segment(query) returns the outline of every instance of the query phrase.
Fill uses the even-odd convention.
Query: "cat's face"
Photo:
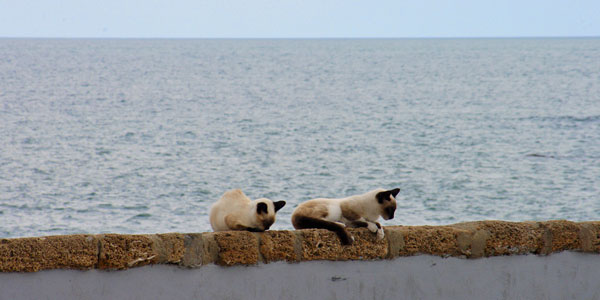
[[[257,224],[257,229],[264,231],[269,229],[271,225],[275,222],[276,217],[275,216],[277,211],[284,207],[286,203],[285,201],[280,201],[274,202],[266,198],[256,199],[256,210],[255,212]]]
[[[377,202],[379,203],[381,211],[381,215],[384,220],[388,220],[393,218],[396,208],[396,200],[395,198],[401,189],[397,188],[396,189],[380,192],[376,196]]]

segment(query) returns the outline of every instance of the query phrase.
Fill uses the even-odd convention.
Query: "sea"
[[[317,197],[343,197],[364,193],[376,188],[400,188],[395,219],[380,222],[384,225],[440,225],[481,220],[527,221],[565,219],[573,221],[600,220],[600,38],[394,39],[6,39],[0,39],[0,238],[72,234],[198,232],[211,231],[208,215],[210,205],[229,189],[240,188],[252,199],[264,197],[287,202],[271,229],[292,230],[290,214],[299,203]]]

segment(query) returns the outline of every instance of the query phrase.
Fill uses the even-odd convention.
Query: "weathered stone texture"
[[[7,272],[33,272],[48,269],[58,269],[62,268],[73,269],[82,269],[82,270],[94,268],[98,262],[98,241],[94,236],[88,235],[70,235],[66,236],[56,236],[10,239],[0,239],[0,271]]]
[[[205,233],[202,233],[203,253],[203,259],[202,263],[203,265],[215,263],[219,260],[219,254],[220,250],[215,237],[218,233],[209,232]]]
[[[458,256],[466,254],[459,248],[458,238],[459,234],[466,232],[460,229],[444,226],[407,226],[399,228],[404,238],[404,249],[398,252],[400,256],[406,256],[418,254],[429,254],[441,256]]]
[[[218,256],[216,264],[228,266],[241,264],[246,265],[257,264],[259,259],[258,243],[258,239],[256,235],[250,232],[242,231],[228,231],[222,232],[215,233],[213,237],[219,249]]]
[[[593,222],[583,222],[579,223],[580,225],[580,237],[582,241],[582,251],[589,252],[600,253],[600,221]]]
[[[288,231],[269,231],[261,233],[238,231],[181,234],[177,233],[138,235],[123,235],[115,234],[54,236],[30,238],[0,239],[0,272],[28,272],[50,269],[68,268],[73,269],[124,269],[152,264],[174,264],[185,267],[198,267],[212,263],[224,266],[241,265],[250,265],[280,261],[294,262],[316,260],[365,260],[391,258],[421,254],[473,258],[503,255],[536,254],[546,255],[562,251],[579,251],[591,253],[600,253],[600,221],[578,223],[562,220],[541,222],[519,222],[491,221],[469,222],[443,226],[385,226],[385,239],[377,240],[376,235],[365,228],[347,229],[355,240],[352,245],[342,246],[336,234],[330,231],[319,229]]]
[[[544,229],[538,223],[532,222],[520,222],[492,221],[482,221],[478,222],[471,222],[452,225],[453,227],[465,229],[473,232],[473,237],[479,237],[472,242],[484,242],[480,239],[485,239],[484,244],[483,253],[479,253],[484,256],[492,256],[533,253],[541,253],[544,246]],[[475,255],[475,257],[480,257],[480,255]]]
[[[201,266],[203,264],[204,242],[201,233],[192,233],[184,235],[184,253],[180,262],[180,266],[192,268]]]
[[[282,261],[295,262],[299,260],[296,254],[295,247],[295,241],[296,235],[291,231],[268,231],[260,235],[260,252],[265,263],[276,261]]]
[[[401,253],[405,253],[405,248],[404,233],[402,233],[407,231],[401,226],[389,226],[384,228],[385,238],[388,242],[388,254],[386,258],[394,258],[400,256]]]
[[[320,229],[310,230],[301,230],[302,236],[301,247],[301,260],[361,260],[381,259],[388,256],[388,243],[386,238],[377,242],[376,235],[365,228],[360,228],[356,229],[347,229],[355,239],[352,245],[342,246],[336,234],[330,231]]]
[[[567,250],[582,250],[582,244],[579,233],[580,233],[580,226],[576,223],[568,221],[562,220],[558,221],[554,221],[542,222],[541,224],[548,232],[550,236],[551,240],[551,246],[548,246],[550,253],[555,252]]]
[[[159,253],[155,252],[152,246],[154,242],[150,235],[129,235],[108,234],[104,235],[100,235],[100,250],[98,267],[101,269],[123,269],[151,264],[159,262]]]
[[[183,234],[175,233],[168,233],[166,234],[156,234],[158,241],[153,244],[155,251],[159,253],[159,263],[163,263],[174,264],[180,263],[183,258],[185,252],[185,248],[184,241],[185,238]]]

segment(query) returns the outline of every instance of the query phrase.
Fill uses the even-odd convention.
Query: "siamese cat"
[[[396,208],[396,202],[395,198],[401,189],[397,188],[392,190],[377,189],[361,195],[356,195],[344,198],[335,199],[317,198],[302,203],[292,212],[292,223],[295,229],[316,228],[327,229],[335,232],[343,245],[352,245],[353,239],[346,230],[345,227],[366,227],[372,232],[377,234],[377,239],[380,240],[384,238],[384,233],[383,229],[377,220],[380,216],[386,220],[393,219]]]
[[[210,211],[210,222],[214,231],[241,230],[246,230],[254,232],[261,232],[269,229],[271,225],[275,222],[275,215],[287,202],[281,201],[274,202],[266,198],[262,198],[252,201],[239,189],[234,189],[224,193],[220,199],[211,206]]]

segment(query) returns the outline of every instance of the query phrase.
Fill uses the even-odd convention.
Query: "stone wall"
[[[591,253],[600,253],[600,221],[578,223],[565,221],[527,222],[481,221],[442,226],[385,226],[385,239],[377,241],[374,235],[365,229],[348,229],[355,238],[354,245],[342,246],[334,233],[324,230],[270,231],[262,233],[240,232],[174,233],[134,235],[107,234],[91,235],[76,235],[7,239],[0,239],[0,272],[32,272],[51,269],[80,269],[121,270],[153,264],[168,264],[191,268],[214,264],[222,266],[251,265],[281,261],[286,262],[296,262],[320,260],[338,261],[355,260],[378,260],[425,254],[443,257],[474,258],[509,255],[532,254],[546,255],[567,250]]]

